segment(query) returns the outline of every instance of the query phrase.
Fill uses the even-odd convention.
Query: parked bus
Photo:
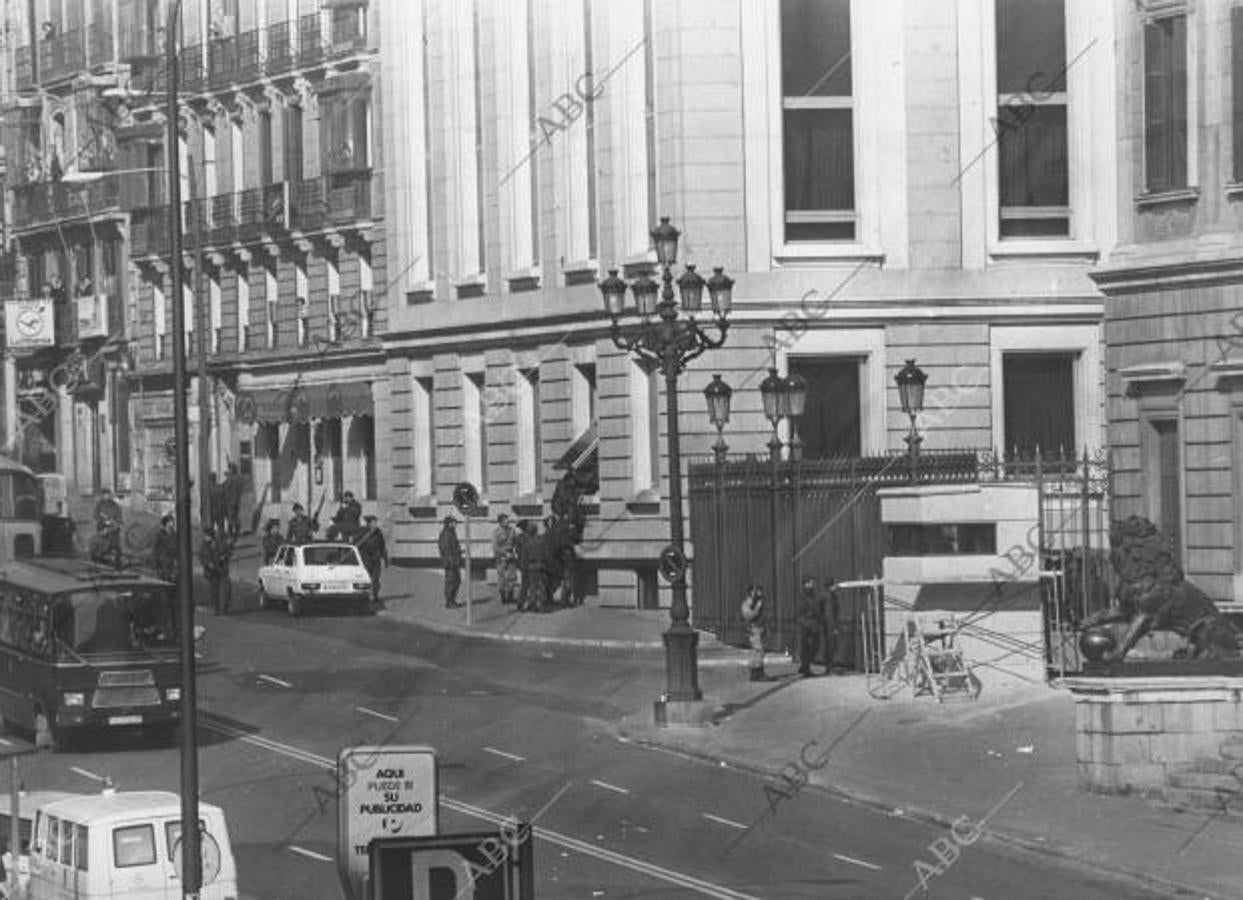
[[[0,563],[36,556],[41,553],[43,516],[42,484],[34,471],[8,457],[0,456]]]
[[[146,727],[158,732],[162,740],[171,741],[178,716],[181,687],[173,585],[148,576],[112,570],[75,559],[44,558],[11,562],[0,567],[0,715],[5,723],[33,731],[37,745],[52,748],[92,728]]]

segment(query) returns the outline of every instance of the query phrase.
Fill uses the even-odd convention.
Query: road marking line
[[[75,766],[71,767],[71,771],[83,777],[97,781],[103,782],[108,780],[107,778],[80,767]]]
[[[485,752],[517,762],[523,762],[527,758],[488,746],[480,748]]]
[[[702,817],[708,820],[731,827],[741,829],[746,829],[747,826],[741,823],[714,815],[709,813],[701,813]]]
[[[533,829],[536,836],[550,843],[666,882],[718,900],[761,900],[758,897],[708,882],[691,875],[669,869],[595,845],[567,835],[540,827]],[[217,720],[209,714],[204,714],[201,725],[221,734],[330,771],[336,771],[336,761],[287,744],[250,734],[240,729]],[[442,806],[456,812],[476,818],[497,826],[513,827],[513,819],[441,794],[439,799]]]
[[[264,674],[257,675],[257,680],[264,681],[285,688],[291,688],[293,687],[292,683],[283,680],[275,677]]]
[[[386,714],[361,706],[356,706],[355,709],[360,712],[389,722],[396,723],[401,721],[396,717]]]
[[[314,860],[326,862],[334,862],[331,857],[294,845],[290,845],[289,850],[295,853]]]
[[[615,792],[621,794],[630,794],[630,790],[620,787],[611,784],[600,780],[593,779],[590,783],[603,789]]]
[[[869,869],[879,871],[883,867],[868,862],[844,855],[833,853],[832,856],[838,860],[856,865]]]

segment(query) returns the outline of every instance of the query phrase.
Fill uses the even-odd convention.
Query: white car
[[[290,616],[299,616],[311,603],[349,604],[368,612],[372,611],[372,587],[370,577],[355,546],[339,542],[313,542],[302,545],[285,544],[279,549],[271,564],[261,567],[258,573],[258,588],[261,607],[267,608],[278,602],[286,603]]]

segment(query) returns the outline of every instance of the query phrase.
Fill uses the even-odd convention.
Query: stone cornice
[[[1182,243],[1163,254],[1154,248],[1127,248],[1126,252],[1114,254],[1109,261],[1089,274],[1101,291],[1108,296],[1165,289],[1233,283],[1243,283],[1243,247],[1236,244],[1207,245],[1198,242],[1193,245]]]

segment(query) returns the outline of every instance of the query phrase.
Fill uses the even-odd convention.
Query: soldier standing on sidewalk
[[[748,640],[751,651],[749,658],[750,682],[767,681],[768,677],[764,670],[764,639],[766,632],[766,616],[763,587],[754,581],[749,584],[740,609],[741,616],[747,630]]]
[[[498,524],[493,533],[492,542],[494,554],[494,563],[497,573],[498,592],[503,605],[517,601],[517,568],[515,558],[515,542],[517,534],[508,514],[500,513],[497,519]]]
[[[233,542],[222,530],[218,532],[209,526],[204,532],[201,554],[201,561],[205,576],[208,580],[213,611],[215,615],[229,614],[231,606],[231,580],[229,572],[233,547]]]
[[[804,677],[812,676],[811,666],[818,659],[822,645],[825,641],[824,596],[819,590],[815,576],[805,576],[802,581],[802,589],[798,603],[799,657],[799,674]],[[826,674],[831,670],[826,664]]]
[[[175,527],[175,517],[171,514],[165,514],[161,520],[160,527],[155,536],[152,553],[152,565],[157,577],[163,580],[176,583],[178,575],[178,560],[177,533]]]
[[[457,519],[450,514],[443,519],[443,527],[438,539],[438,550],[445,577],[444,594],[446,608],[456,608],[462,605],[456,599],[461,583],[461,568],[463,564],[463,552],[455,530]]]
[[[366,515],[365,526],[354,540],[372,583],[372,604],[379,606],[380,579],[382,567],[387,566],[389,561],[384,536],[377,523],[379,519],[374,515]]]

